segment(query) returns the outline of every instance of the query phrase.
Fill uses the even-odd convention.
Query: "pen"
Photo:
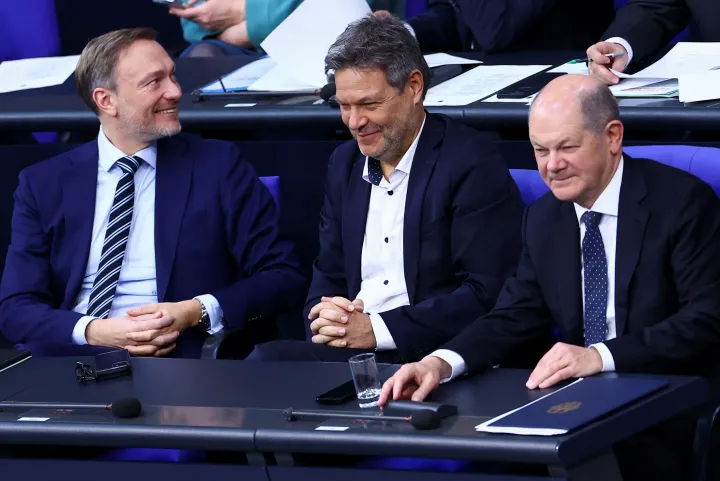
[[[568,62],[569,64],[586,63],[590,62],[593,60],[589,58],[583,58],[581,59],[575,59]],[[622,57],[626,55],[624,52],[617,52],[613,53],[605,54],[605,57],[610,58],[617,58]]]

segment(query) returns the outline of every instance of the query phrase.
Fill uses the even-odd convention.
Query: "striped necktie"
[[[116,163],[124,173],[118,181],[105,235],[100,261],[91,292],[87,315],[99,318],[107,318],[110,310],[118,282],[127,243],[129,236],[133,210],[135,189],[134,184],[134,176],[142,161],[138,156],[132,157],[128,156],[120,159]]]

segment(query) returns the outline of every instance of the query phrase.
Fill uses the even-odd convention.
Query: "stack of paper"
[[[0,67],[0,93],[62,85],[74,71],[77,65],[80,55],[75,56],[59,57],[35,58],[1,62]]]

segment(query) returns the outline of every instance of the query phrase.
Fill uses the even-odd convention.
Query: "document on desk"
[[[687,42],[680,42],[673,47],[664,57],[645,69],[631,76],[634,78],[678,78],[680,75],[707,71],[720,68],[720,43],[705,42],[701,43]]]
[[[569,74],[588,75],[588,68],[586,64],[581,62],[571,63],[569,62],[554,68],[548,71],[548,73],[564,73]]]
[[[324,68],[324,60],[330,47],[350,23],[372,13],[366,0],[304,0],[260,45],[286,75],[304,84],[319,88],[327,83]]]
[[[429,89],[424,104],[426,106],[463,106],[483,99],[510,85],[550,67],[546,65],[532,65],[528,66],[504,65],[491,66],[481,65],[469,71]]]
[[[625,406],[667,387],[669,383],[663,380],[634,377],[590,377],[581,379],[521,407],[484,422],[475,428],[480,432],[544,436],[562,435],[586,425]]]
[[[424,57],[429,67],[431,68],[448,65],[464,65],[481,64],[481,61],[468,59],[461,57],[450,55],[445,53],[426,54]]]
[[[678,79],[679,89],[679,100],[682,102],[695,102],[720,99],[720,70],[709,70],[711,71],[680,75]]]
[[[276,65],[275,61],[269,57],[264,57],[248,64],[226,75],[221,78],[222,82],[216,81],[202,88],[202,91],[207,93],[228,91],[228,92],[249,90],[247,89],[274,68]]]
[[[80,56],[76,55],[73,56],[37,58],[1,62],[0,67],[0,93],[4,93],[29,89],[48,87],[63,84],[74,71]]]

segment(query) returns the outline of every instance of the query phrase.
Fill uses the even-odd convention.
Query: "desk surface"
[[[500,369],[440,386],[430,400],[458,405],[459,416],[446,419],[438,430],[418,431],[405,424],[384,424],[356,425],[343,432],[316,431],[317,421],[286,422],[281,411],[289,407],[299,409],[357,411],[356,400],[343,406],[321,407],[314,402],[314,396],[350,379],[347,364],[291,363],[273,363],[160,359],[133,359],[133,376],[96,383],[77,384],[74,378],[74,359],[65,358],[30,359],[0,374],[0,395],[4,400],[42,402],[108,403],[123,397],[137,397],[143,404],[143,414],[136,419],[120,420],[100,410],[51,415],[49,410],[8,410],[0,413],[0,444],[43,444],[154,447],[276,453],[280,452],[333,453],[367,455],[412,456],[574,465],[608,450],[617,441],[693,407],[704,401],[707,395],[707,383],[699,378],[669,377],[669,388],[569,435],[554,437],[532,437],[475,433],[474,425],[533,400],[551,391],[529,391],[523,387],[529,371]],[[17,422],[20,414],[32,417],[52,417],[48,422]],[[396,366],[382,366],[383,377],[390,376]]]
[[[220,59],[188,58],[177,59],[177,76],[185,94],[180,105],[180,116],[184,129],[190,131],[221,131],[304,125],[332,129],[343,129],[339,111],[324,105],[313,105],[319,98],[311,96],[280,99],[249,97],[244,100],[213,100],[194,102],[190,92],[243,65],[246,59],[229,57]],[[98,124],[96,117],[82,102],[75,92],[73,76],[61,86],[10,93],[0,95],[0,130],[47,130],[94,129]],[[622,118],[629,127],[640,128],[713,130],[720,121],[720,101],[686,106],[675,99],[619,99]],[[524,104],[478,102],[462,107],[429,108],[430,112],[442,113],[477,128],[497,130],[504,128],[526,128],[528,107]],[[525,64],[558,65],[578,56],[581,52],[533,52],[497,55],[467,54],[467,56],[483,60],[487,64]],[[226,103],[257,102],[255,107],[225,108]]]

